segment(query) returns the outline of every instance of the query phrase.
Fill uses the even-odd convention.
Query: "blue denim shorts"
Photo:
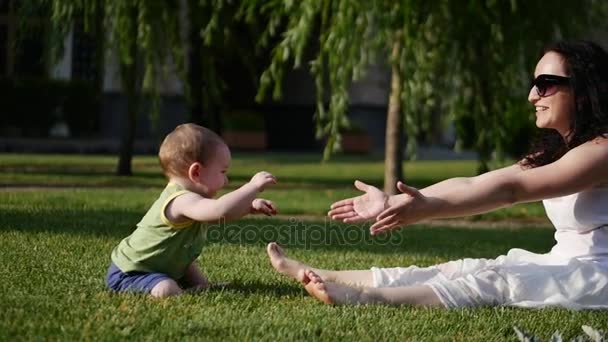
[[[172,279],[167,275],[162,273],[130,272],[124,273],[113,263],[111,263],[106,276],[106,286],[110,289],[116,292],[132,292],[149,294],[154,287],[161,281],[167,279]]]

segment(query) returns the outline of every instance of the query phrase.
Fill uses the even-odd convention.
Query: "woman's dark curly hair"
[[[575,100],[575,112],[570,123],[570,132],[565,140],[556,130],[542,129],[527,154],[521,162],[522,166],[531,168],[545,165],[553,162],[560,158],[569,150],[597,137],[608,135],[608,53],[595,43],[584,41],[559,41],[545,48],[542,54],[549,52],[556,52],[564,58],[566,66],[566,71],[570,79],[570,86],[573,91]]]

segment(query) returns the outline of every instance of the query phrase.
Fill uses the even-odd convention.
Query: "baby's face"
[[[214,155],[211,160],[203,165],[200,175],[199,181],[204,187],[205,196],[210,198],[215,196],[219,190],[228,184],[227,172],[229,168],[231,160],[231,154],[228,147],[224,144],[217,147]]]

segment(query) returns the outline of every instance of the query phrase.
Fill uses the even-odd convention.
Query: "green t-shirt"
[[[174,198],[188,192],[181,185],[169,183],[139,223],[135,231],[129,236],[122,240],[112,253],[112,262],[124,273],[134,271],[156,273],[164,273],[177,280],[182,277],[189,264],[200,255],[205,240],[207,228],[205,224],[193,221],[177,224],[170,222],[165,215],[165,208]]]

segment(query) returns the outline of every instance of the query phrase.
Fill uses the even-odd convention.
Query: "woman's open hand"
[[[368,221],[373,219],[387,208],[388,195],[377,188],[357,180],[354,187],[366,193],[365,194],[355,197],[338,201],[331,205],[331,209],[328,213],[329,217],[334,220],[338,220],[346,223],[350,223]]]
[[[372,235],[382,232],[395,229],[406,225],[418,222],[422,219],[426,218],[424,213],[420,211],[424,204],[428,202],[428,198],[423,195],[415,187],[410,187],[399,181],[397,185],[398,190],[403,193],[401,195],[393,196],[388,200],[388,208],[382,211],[376,218],[376,222],[369,228]]]

